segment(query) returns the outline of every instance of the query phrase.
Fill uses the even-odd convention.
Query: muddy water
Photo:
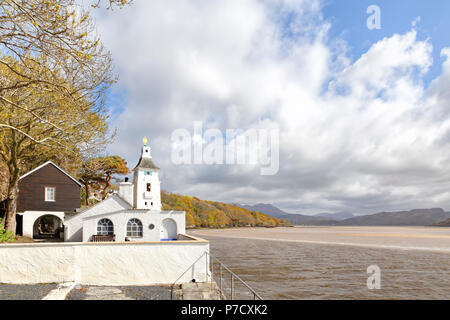
[[[190,233],[210,240],[211,252],[249,284],[265,299],[450,299],[450,242],[450,229],[413,228],[291,228],[289,229],[255,229],[231,230],[198,230]],[[381,270],[381,290],[367,290],[367,268],[372,265],[377,265]],[[312,231],[312,235],[306,235],[306,230]],[[272,240],[261,240],[265,237]],[[319,240],[317,234],[322,234]]]

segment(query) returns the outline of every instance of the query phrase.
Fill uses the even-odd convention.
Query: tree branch
[[[36,138],[35,138],[21,130],[13,126],[5,124],[1,124],[0,122],[0,127],[2,127],[10,129],[15,131],[25,136],[34,142],[38,144],[44,145],[50,147],[51,147],[50,145],[46,144],[46,141],[52,141],[56,143],[62,145],[50,137],[46,137],[46,138],[40,140]]]

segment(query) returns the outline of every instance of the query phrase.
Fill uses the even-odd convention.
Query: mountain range
[[[310,225],[331,223],[335,221],[335,220],[326,217],[318,216],[313,216],[298,214],[290,214],[270,204],[264,204],[260,203],[255,205],[245,205],[239,204],[239,206],[248,210],[260,212],[277,218],[287,220],[291,223],[295,225]]]
[[[285,219],[295,225],[318,225],[341,226],[428,226],[433,225],[450,226],[450,212],[445,212],[442,208],[424,209],[416,209],[408,211],[388,212],[383,212],[366,215],[357,215],[350,213],[323,213],[312,216],[297,214],[290,214],[270,204],[258,204],[254,205],[238,205],[249,210],[261,212],[280,219]]]
[[[323,213],[317,214],[314,216],[319,217],[323,217],[325,218],[339,221],[352,218],[355,217],[355,214],[346,212],[340,212],[336,213]]]

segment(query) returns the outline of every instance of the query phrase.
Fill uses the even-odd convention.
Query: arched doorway
[[[34,222],[33,227],[33,239],[47,240],[54,241],[63,241],[64,237],[64,225],[62,220],[58,217],[54,215],[45,215],[40,217]]]
[[[162,221],[161,227],[161,231],[160,240],[162,241],[166,241],[177,240],[177,228],[176,223],[173,219],[167,218]]]

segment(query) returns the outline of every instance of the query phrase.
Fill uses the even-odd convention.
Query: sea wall
[[[53,243],[11,244],[0,245],[0,283],[17,284],[29,284],[71,282],[87,285],[147,285],[181,283],[189,282],[193,279],[200,282],[207,281],[208,273],[208,264],[205,253],[209,251],[209,241],[185,235],[180,235],[180,240],[167,242],[85,243]]]

